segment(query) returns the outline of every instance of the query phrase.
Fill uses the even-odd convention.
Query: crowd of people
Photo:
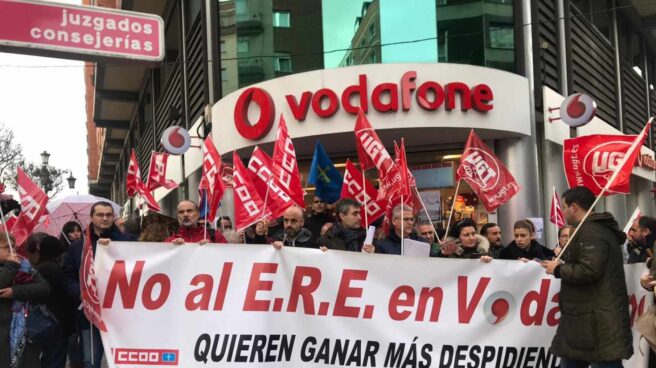
[[[582,362],[619,362],[633,354],[622,263],[644,262],[653,269],[640,279],[643,287],[651,291],[656,285],[656,262],[651,262],[656,234],[656,219],[644,215],[633,222],[624,247],[626,235],[619,228],[612,215],[607,213],[593,214],[577,234],[578,239],[563,254],[562,260],[554,260],[572,235],[574,228],[568,225],[559,230],[557,243],[550,247],[539,243],[535,226],[529,219],[518,219],[511,230],[513,240],[505,246],[502,242],[502,229],[496,223],[486,223],[479,227],[472,219],[464,219],[454,224],[447,232],[431,222],[417,220],[415,211],[404,204],[393,208],[387,224],[378,221],[374,241],[366,241],[367,233],[361,224],[361,203],[346,197],[332,206],[315,196],[307,212],[295,206],[288,208],[279,220],[257,222],[243,231],[235,232],[230,217],[220,217],[215,227],[202,221],[197,203],[185,199],[177,205],[177,224],[139,219],[117,219],[110,202],[97,202],[91,209],[91,222],[86,230],[74,222],[64,224],[60,239],[43,233],[33,233],[21,249],[22,256],[10,252],[11,234],[0,233],[0,367],[39,367],[64,368],[68,359],[71,367],[100,367],[104,348],[98,330],[92,327],[78,307],[80,303],[79,273],[85,237],[89,236],[94,253],[97,244],[106,245],[113,241],[169,242],[175,245],[217,243],[270,244],[277,249],[288,247],[316,248],[325,251],[345,251],[399,255],[403,253],[402,238],[426,243],[430,257],[479,259],[483,262],[502,260],[539,261],[547,272],[562,280],[560,299],[562,317],[551,351],[563,358],[562,367],[579,367]],[[14,331],[18,320],[27,316],[19,308],[28,304],[45,305],[56,319],[57,327],[47,339],[33,339],[24,331]],[[594,200],[593,194],[582,186],[568,190],[563,196],[565,217],[570,224],[577,225]],[[594,321],[597,327],[590,330],[581,318],[591,308],[601,309],[602,318]],[[593,338],[594,346],[580,346]]]

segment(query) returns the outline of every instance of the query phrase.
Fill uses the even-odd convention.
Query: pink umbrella
[[[57,237],[61,234],[62,227],[69,221],[74,221],[80,224],[83,230],[91,223],[90,210],[94,203],[101,201],[108,202],[114,210],[116,217],[120,212],[120,206],[114,202],[104,198],[91,195],[76,195],[65,197],[49,202],[47,206],[48,214],[42,217],[38,226],[36,227],[35,231],[44,232]]]

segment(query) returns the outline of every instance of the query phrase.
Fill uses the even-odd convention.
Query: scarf
[[[23,353],[27,342],[26,329],[26,320],[29,307],[29,303],[25,301],[14,300],[11,305],[12,317],[10,329],[10,340],[11,368],[16,368],[20,367]],[[32,282],[35,271],[28,260],[23,258],[21,261],[19,269],[13,281],[13,285],[17,285],[26,284]]]

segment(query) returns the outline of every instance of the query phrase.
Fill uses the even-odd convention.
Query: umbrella
[[[35,230],[47,233],[54,236],[60,236],[63,225],[70,221],[74,221],[79,223],[84,230],[91,223],[90,210],[95,202],[104,201],[110,203],[116,215],[120,212],[121,207],[116,203],[104,198],[91,195],[73,195],[67,196],[51,202],[47,205],[48,214],[42,217],[39,224]]]

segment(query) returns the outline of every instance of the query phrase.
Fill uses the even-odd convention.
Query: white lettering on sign
[[[264,164],[258,157],[252,155],[248,168],[251,172],[255,173],[260,180],[267,184],[271,192],[284,201],[287,202],[291,201],[291,198],[277,185],[275,180],[271,180],[272,176],[271,170],[267,167]]]
[[[467,173],[468,177],[474,177],[478,178],[483,185],[484,188],[488,187],[488,182],[497,176],[497,172],[489,166],[483,158],[478,151],[474,151],[465,157],[464,161],[470,164],[471,166],[467,165],[463,167]]]
[[[247,212],[248,212],[249,216],[253,216],[259,213],[260,211],[247,188],[244,180],[241,176],[239,172],[235,171],[233,174],[234,183],[235,183],[234,191],[238,196]]]
[[[34,198],[28,195],[22,187],[18,188],[21,199],[21,212],[23,213],[32,220],[35,220],[36,215],[41,208]]]
[[[362,204],[366,204],[365,209],[368,214],[372,214],[376,213],[381,210],[381,208],[376,201],[371,198],[363,189],[361,184],[356,181],[356,179],[351,176],[349,171],[347,169],[344,176],[344,182],[350,195],[353,196],[354,199]]]
[[[624,158],[625,154],[621,152],[597,152],[599,151],[593,153],[592,169],[593,173],[598,173],[613,172],[619,165],[623,158]]]
[[[165,156],[160,155],[157,155],[155,159],[155,166],[156,172],[158,177],[164,177],[165,175],[165,166],[163,161],[164,157]]]

